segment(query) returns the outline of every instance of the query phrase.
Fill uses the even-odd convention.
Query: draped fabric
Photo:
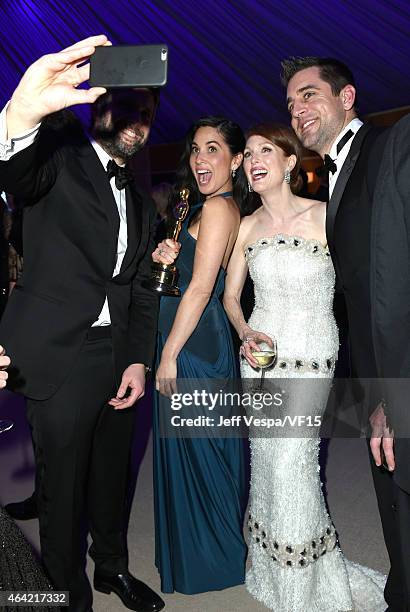
[[[264,0],[171,0],[167,1],[127,0],[0,0],[0,72],[2,80],[0,104],[8,99],[25,67],[42,54],[55,51],[91,34],[106,33],[115,44],[142,44],[165,43],[169,45],[169,83],[164,91],[153,137],[154,142],[169,142],[181,139],[189,123],[204,114],[226,114],[246,128],[261,120],[289,121],[285,108],[285,93],[279,81],[280,60],[291,55],[311,55],[334,56],[346,62],[354,71],[359,92],[359,107],[362,114],[410,104],[410,5],[408,0]]]
[[[211,432],[212,428],[202,428],[202,432],[208,431],[208,438],[196,438],[196,433],[172,439],[169,400],[156,392],[154,396],[153,428],[155,525],[156,541],[156,562],[161,578],[161,590],[166,593],[175,591],[191,594],[223,589],[243,583],[245,578],[246,546],[242,532],[243,518],[247,502],[245,459],[243,440],[220,436]],[[197,388],[208,392],[225,387],[226,381],[237,377],[236,363],[228,321],[220,301],[225,281],[225,271],[220,268],[208,303],[194,331],[177,357],[178,378],[188,393]],[[180,236],[181,253],[178,263],[180,274],[178,282],[183,297],[192,277],[196,243],[184,223]],[[169,334],[181,298],[161,296],[158,332],[158,361]],[[197,213],[202,202],[191,207],[190,218]],[[197,411],[190,411],[190,416],[203,414],[203,406]],[[228,418],[234,414],[229,407],[223,414]]]

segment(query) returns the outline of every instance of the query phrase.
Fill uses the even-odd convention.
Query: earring
[[[284,182],[288,184],[290,183],[291,177],[290,171],[288,167],[285,171],[284,176]]]
[[[253,192],[253,189],[249,181],[248,184],[248,189],[249,193]]]
[[[234,167],[231,172],[232,178],[233,179],[235,178],[236,174],[236,170]]]

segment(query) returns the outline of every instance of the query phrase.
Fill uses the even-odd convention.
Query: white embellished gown
[[[384,612],[386,606],[383,596],[385,577],[374,571],[347,561],[338,547],[336,533],[326,508],[320,482],[318,457],[319,449],[319,427],[292,428],[287,427],[261,437],[251,431],[251,479],[249,527],[251,568],[246,577],[246,587],[254,597],[276,612]],[[326,248],[318,241],[293,236],[277,235],[248,245],[245,254],[254,286],[255,306],[248,323],[250,327],[277,339],[278,357],[274,367],[266,371],[266,390],[269,390],[269,378],[278,379],[285,397],[282,408],[270,408],[269,416],[290,416],[321,417],[325,409],[338,350],[338,333],[332,310],[335,276],[331,258]],[[245,390],[250,378],[260,377],[260,373],[243,361],[241,369]]]

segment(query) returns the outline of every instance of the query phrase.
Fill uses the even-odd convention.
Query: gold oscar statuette
[[[180,290],[177,285],[179,273],[175,264],[171,264],[153,263],[151,269],[151,278],[143,283],[144,287],[157,292],[162,295],[173,296],[180,296]],[[189,205],[188,200],[190,192],[186,187],[180,190],[180,200],[173,209],[173,220],[170,225],[167,238],[177,241],[182,227],[182,224],[186,218],[189,210]]]

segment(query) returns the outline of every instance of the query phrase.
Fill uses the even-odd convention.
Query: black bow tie
[[[324,172],[335,174],[337,170],[337,166],[335,160],[334,160],[327,154],[325,154],[324,159],[324,163],[323,168]]]
[[[107,165],[107,173],[109,180],[113,177],[115,177],[115,184],[117,189],[120,190],[124,189],[129,183],[133,181],[133,176],[130,170],[125,167],[120,167],[114,160],[110,160]]]
[[[334,160],[327,154],[325,154],[324,159],[324,164],[320,167],[315,170],[317,176],[321,176],[325,174],[330,172],[333,174],[335,174],[337,170],[336,160]],[[336,149],[337,156],[348,141],[352,138],[354,134],[352,130],[348,130],[344,136],[340,140],[337,144]]]

